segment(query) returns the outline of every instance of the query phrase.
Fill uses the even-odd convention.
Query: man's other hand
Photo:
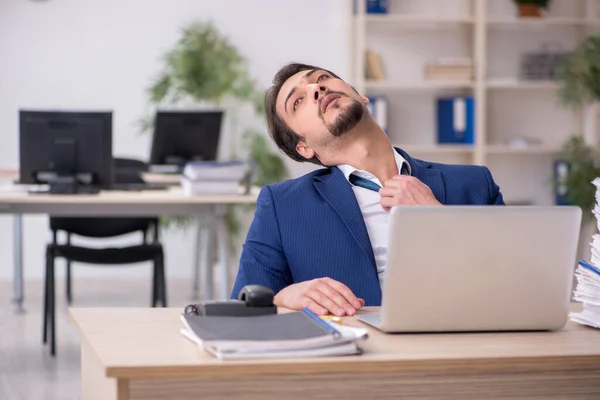
[[[330,313],[337,316],[354,315],[357,309],[361,308],[365,303],[363,299],[357,298],[347,286],[339,282],[329,278],[320,278],[291,285],[281,290],[274,298],[274,304],[279,307],[283,307],[291,309],[298,310],[306,307],[318,315],[324,315]]]
[[[381,198],[381,206],[388,212],[393,206],[410,205],[442,205],[434,196],[430,188],[415,177],[403,175],[396,175],[391,179],[386,181],[383,186],[379,191]]]

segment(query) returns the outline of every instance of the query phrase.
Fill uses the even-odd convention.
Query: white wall
[[[20,0],[0,0],[0,168],[18,167],[18,108],[55,109],[113,109],[113,153],[117,155],[147,158],[150,146],[150,137],[138,135],[135,122],[144,115],[146,104],[145,89],[160,68],[159,58],[177,40],[180,27],[195,19],[211,19],[247,57],[252,73],[266,89],[278,68],[290,61],[314,63],[331,69],[344,77],[348,75],[347,25],[350,2],[346,0],[259,0],[50,0],[42,1]],[[25,219],[24,252],[26,279],[43,277],[43,255],[45,243],[49,240],[46,217],[28,215]],[[186,233],[168,232],[165,236],[168,276],[190,277],[194,235],[192,231]],[[12,226],[10,217],[2,216],[0,220],[0,279],[10,279],[12,275]],[[76,270],[76,276],[115,276],[114,272],[93,268]],[[314,167],[288,162],[292,175],[297,177]],[[119,273],[125,275],[146,276],[150,270],[149,266]]]

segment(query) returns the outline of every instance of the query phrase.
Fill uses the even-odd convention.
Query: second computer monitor
[[[112,157],[112,112],[41,111],[20,110],[20,183],[28,184],[47,183],[51,184],[72,180],[72,186],[83,185],[105,188],[111,186],[113,178]]]
[[[187,112],[169,112],[161,111],[156,114],[154,133],[150,161],[151,165],[173,165],[183,168],[186,163],[192,161],[210,161],[216,159],[220,135],[221,124],[223,111]]]

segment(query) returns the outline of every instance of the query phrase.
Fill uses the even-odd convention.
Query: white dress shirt
[[[387,261],[388,230],[389,220],[389,212],[384,209],[380,204],[381,198],[379,193],[362,187],[351,184],[362,214],[372,246],[381,288],[383,288],[383,282]],[[357,169],[350,165],[337,165],[348,181],[352,174],[368,179],[382,187],[384,185],[372,174],[366,171]],[[394,149],[393,150],[399,175],[403,165],[411,172],[409,163]]]

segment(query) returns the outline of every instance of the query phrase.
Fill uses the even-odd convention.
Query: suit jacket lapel
[[[368,232],[353,190],[341,171],[338,168],[334,167],[330,169],[328,174],[315,176],[314,186],[320,194],[338,215],[345,224],[359,245],[367,255],[372,264],[373,268],[376,268],[375,260]]]
[[[411,167],[411,174],[428,186],[429,186],[437,200],[441,203],[445,205],[445,187],[441,173],[438,169],[433,168],[431,163],[412,158],[407,153],[397,147],[396,149],[407,161]]]

